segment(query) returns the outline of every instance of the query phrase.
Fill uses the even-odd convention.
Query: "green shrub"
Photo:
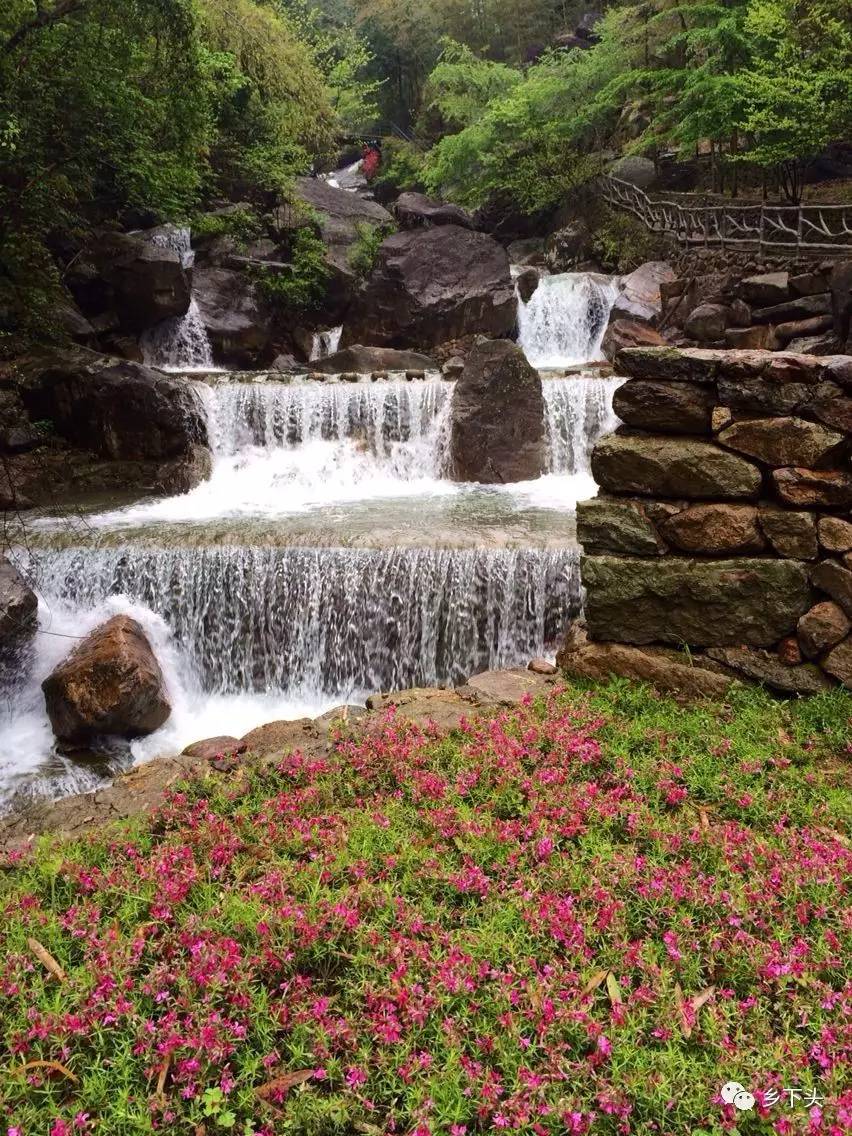
[[[650,232],[638,219],[627,213],[606,209],[599,224],[592,233],[591,246],[594,258],[606,272],[625,273],[632,271],[640,265],[661,255],[661,236]]]
[[[324,295],[329,271],[326,255],[326,247],[322,239],[312,226],[306,225],[294,231],[290,241],[290,265],[287,271],[273,270],[266,268],[259,269],[258,284],[261,294],[270,305],[281,312],[294,312],[310,310],[318,304]]]
[[[192,235],[197,238],[213,238],[221,236],[230,236],[243,243],[256,239],[262,232],[261,220],[253,210],[241,206],[231,211],[216,213],[200,213],[191,222]]]
[[[379,248],[385,239],[394,231],[393,226],[385,224],[381,225],[372,225],[365,223],[357,223],[356,230],[358,235],[356,240],[349,250],[348,259],[349,264],[359,278],[364,279],[370,274],[376,262]]]

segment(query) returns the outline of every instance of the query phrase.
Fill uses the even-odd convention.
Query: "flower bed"
[[[755,692],[737,692],[730,706],[684,708],[625,684],[592,695],[573,689],[445,738],[384,718],[362,734],[341,735],[326,759],[284,756],[274,766],[247,762],[231,775],[205,777],[179,793],[145,826],[14,856],[2,876],[2,927],[6,944],[0,979],[5,1123],[11,1136],[258,1133],[353,1134],[599,1133],[842,1132],[852,1130],[848,1064],[852,1051],[852,917],[848,900],[852,855],[843,827],[848,801],[852,697],[838,692],[786,706]],[[755,1100],[745,1112],[720,1096],[725,1082],[737,1081]]]

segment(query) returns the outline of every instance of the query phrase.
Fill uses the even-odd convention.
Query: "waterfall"
[[[169,249],[179,255],[184,268],[191,268],[194,263],[194,253],[191,246],[191,231],[189,227],[167,224],[147,233],[147,241],[157,247]]]
[[[599,438],[615,429],[619,422],[612,409],[612,396],[624,380],[577,376],[569,379],[548,379],[543,382],[545,406],[545,421],[549,460],[549,472],[559,474],[587,474],[590,470],[591,451]]]
[[[541,652],[558,636],[568,616],[580,610],[578,556],[576,550],[318,549],[225,546],[201,549],[67,550],[41,554],[38,567],[41,591],[49,604],[86,611],[117,595],[151,609],[167,623],[183,655],[184,680],[216,693],[273,692],[324,694],[342,699],[360,692],[459,682],[478,670],[517,664]]]
[[[144,363],[168,371],[190,372],[195,371],[210,371],[214,369],[212,348],[196,302],[193,298],[185,315],[165,320],[143,334],[140,340]]]
[[[343,331],[343,325],[331,329],[314,333],[309,361],[315,361],[323,359],[337,352]]]
[[[617,294],[616,284],[608,279],[584,273],[566,273],[553,276],[543,276],[529,301],[518,305],[518,342],[533,365],[540,368],[559,368],[600,359],[600,348],[610,311]]]

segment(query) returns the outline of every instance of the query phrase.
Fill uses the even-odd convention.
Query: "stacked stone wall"
[[[624,425],[596,445],[591,463],[600,496],[578,505],[578,535],[583,548],[586,628],[574,627],[558,660],[567,671],[597,678],[613,672],[652,680],[660,686],[719,694],[734,676],[750,678],[785,692],[814,692],[841,683],[852,689],[852,356],[819,357],[780,352],[633,347],[618,354],[616,371],[628,377],[615,396],[614,407]]]

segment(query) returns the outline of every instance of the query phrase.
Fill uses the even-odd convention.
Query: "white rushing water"
[[[193,297],[186,315],[171,318],[161,322],[141,336],[140,343],[145,364],[167,371],[188,373],[201,371],[206,372],[214,370],[212,347],[197,304]]]
[[[538,368],[558,368],[601,359],[600,350],[610,311],[617,294],[617,285],[610,279],[586,273],[565,273],[552,276],[542,276],[535,291],[527,303],[518,302],[518,341],[531,363]]]
[[[595,440],[616,425],[610,403],[617,381],[584,376],[544,379],[548,472],[537,481],[501,486],[458,485],[447,478],[450,409],[454,385],[435,377],[419,381],[276,381],[200,383],[214,455],[213,477],[189,493],[89,515],[72,548],[59,520],[42,522],[45,547],[20,559],[38,584],[41,630],[15,688],[0,697],[0,807],[16,793],[59,794],[95,786],[131,761],[174,752],[202,736],[241,735],[262,722],[314,714],[375,691],[424,684],[456,683],[479,670],[522,663],[552,649],[567,619],[581,608],[578,554],[571,537],[575,502],[595,492],[588,463]],[[162,730],[91,761],[73,761],[54,752],[39,684],[80,637],[119,610],[140,620],[163,667],[172,715]],[[556,291],[577,301],[561,308],[569,330],[553,316],[531,320],[542,355],[553,360],[572,342],[592,350],[599,329],[580,302],[582,288],[561,281]]]
[[[343,332],[343,325],[324,331],[314,333],[309,361],[315,361],[324,359],[337,352]]]

